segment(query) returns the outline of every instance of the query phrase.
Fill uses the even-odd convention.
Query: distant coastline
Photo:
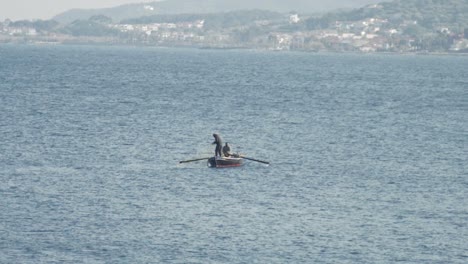
[[[325,50],[321,51],[304,51],[298,50],[290,51],[278,50],[261,48],[239,47],[220,47],[198,46],[159,46],[135,44],[108,43],[106,42],[80,41],[55,42],[53,41],[25,41],[13,42],[15,41],[3,42],[0,40],[0,45],[49,46],[75,46],[118,47],[141,48],[151,48],[174,49],[212,50],[213,51],[254,51],[278,53],[303,53],[326,54],[340,54],[373,55],[385,55],[394,56],[394,55],[411,56],[468,56],[468,53],[458,52],[389,52],[383,51],[373,52],[351,51],[329,51]]]
[[[24,43],[83,44],[176,47],[186,47],[208,49],[244,49],[284,51],[356,53],[391,53],[444,54],[468,54],[468,2],[460,0],[447,0],[443,2],[425,1],[396,1],[370,5],[348,11],[338,11],[320,15],[301,14],[300,12],[281,13],[265,10],[249,10],[231,11],[223,13],[163,14],[140,16],[124,19],[116,19],[120,16],[109,11],[108,16],[100,14],[96,9],[91,17],[78,17],[71,22],[64,23],[53,20],[20,21],[0,20],[0,42]],[[135,5],[131,8],[141,8],[149,12],[148,6]],[[119,7],[119,11],[126,10],[131,7]]]

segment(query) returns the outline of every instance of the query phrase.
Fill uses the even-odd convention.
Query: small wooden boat
[[[218,157],[213,157],[209,158],[207,162],[207,166],[211,168],[220,168],[237,167],[242,166],[244,163],[244,159],[240,157],[222,157],[216,156]]]
[[[193,159],[189,160],[181,161],[178,163],[186,163],[198,161],[207,160],[207,166],[211,168],[221,168],[238,167],[243,165],[244,164],[244,160],[249,160],[269,165],[270,164],[269,162],[256,159],[243,156],[239,154],[232,154],[228,157],[222,157],[218,156],[214,157],[209,157]]]

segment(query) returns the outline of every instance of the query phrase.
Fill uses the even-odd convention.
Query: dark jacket
[[[217,134],[215,133],[216,134],[213,134],[214,139],[215,137],[215,141],[211,144],[217,144],[222,145],[222,141],[221,137]]]
[[[211,144],[216,144],[215,152],[215,156],[222,156],[221,149],[222,151],[222,141],[221,137],[217,134],[213,134],[213,136],[215,139],[215,141]]]

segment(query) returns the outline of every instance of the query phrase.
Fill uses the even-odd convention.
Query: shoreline
[[[212,46],[208,45],[152,45],[141,43],[133,44],[129,44],[109,41],[109,39],[104,40],[101,38],[83,38],[82,41],[76,41],[76,39],[67,39],[62,41],[56,40],[49,41],[42,39],[39,40],[25,39],[24,38],[15,40],[2,38],[0,36],[0,45],[10,45],[53,46],[94,46],[123,47],[146,48],[158,48],[191,49],[219,51],[231,51],[235,50],[244,51],[263,51],[275,53],[293,53],[338,54],[374,55],[401,55],[424,56],[468,56],[468,52],[461,52],[439,51],[435,52],[425,51],[417,51],[413,52],[409,51],[374,51],[370,52],[350,51],[322,50],[278,50],[271,48],[261,47],[263,48],[231,45],[225,45],[221,46],[217,45]]]

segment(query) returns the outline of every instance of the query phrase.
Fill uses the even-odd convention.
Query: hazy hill
[[[408,28],[415,33],[421,33],[425,30],[431,30],[444,28],[448,28],[452,31],[461,32],[468,27],[468,0],[396,0],[389,2],[384,2],[376,6],[368,6],[345,12],[331,12],[321,17],[308,19],[307,23],[309,29],[326,28],[333,26],[336,20],[347,21],[357,21],[372,18],[376,18],[387,19],[392,26],[401,24],[407,21],[415,21],[417,23]]]
[[[97,15],[104,15],[113,19],[114,22],[119,22],[120,20],[160,14],[206,13],[226,12],[236,10],[260,9],[278,12],[284,12],[297,11],[303,14],[330,11],[334,9],[347,8],[356,8],[361,7],[367,4],[381,2],[378,0],[330,0],[326,1],[320,0],[167,0],[163,1],[158,1],[147,3],[123,5],[111,8],[99,9],[73,9],[57,15],[54,20],[64,23],[69,23],[78,19],[87,19],[92,16]]]

